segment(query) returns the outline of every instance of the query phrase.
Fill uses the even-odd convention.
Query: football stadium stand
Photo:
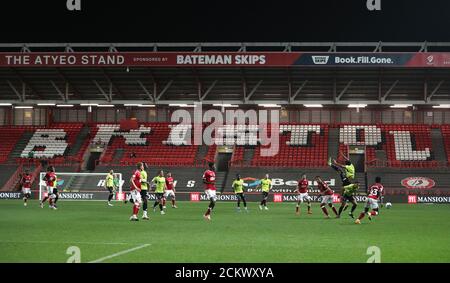
[[[26,128],[27,127],[17,127],[3,126],[1,127],[0,128],[0,137],[2,141],[0,144],[0,163],[7,161],[9,157],[11,152],[23,134]]]
[[[62,164],[66,162],[81,162],[89,144],[102,144],[106,148],[99,161],[104,164],[110,164],[114,161],[123,165],[134,164],[138,159],[153,165],[170,166],[196,166],[202,161],[215,161],[218,147],[225,145],[234,147],[230,165],[243,167],[325,167],[329,156],[343,162],[341,154],[336,156],[328,151],[329,138],[328,133],[331,126],[322,124],[313,125],[291,124],[280,124],[279,151],[271,153],[268,149],[270,145],[262,145],[258,127],[254,126],[225,127],[216,129],[220,136],[213,138],[214,144],[206,147],[206,151],[200,159],[198,155],[201,146],[189,145],[193,130],[192,125],[178,125],[165,122],[163,123],[142,123],[137,129],[121,130],[119,124],[90,124],[89,133],[84,135],[84,140],[80,141],[81,131],[85,126],[81,123],[69,123],[53,124],[48,127],[27,126],[19,127],[2,127],[0,133],[4,141],[0,146],[0,163],[38,163],[43,159],[48,160],[55,164]],[[348,157],[350,146],[358,146],[365,150],[365,161],[368,166],[381,166],[377,160],[377,152],[384,152],[387,159],[383,166],[398,168],[431,168],[441,166],[434,157],[430,125],[416,125],[390,124],[368,125],[348,124],[339,126],[339,152]],[[440,127],[446,154],[446,162],[450,157],[450,125],[443,125]],[[19,142],[27,144],[21,152],[20,159],[14,160],[10,154]],[[25,141],[21,140],[26,132],[33,134]],[[69,150],[78,142],[76,152]],[[114,158],[120,152],[120,158]]]
[[[256,147],[254,156],[251,165],[255,167],[262,167],[266,166],[273,167],[325,167],[328,157],[328,125],[311,125],[285,124],[280,126],[279,152],[272,152],[273,156],[264,156],[263,150],[267,149],[270,146],[261,145]]]
[[[105,172],[111,168],[126,175],[133,171],[135,163],[142,161],[148,162],[152,175],[159,167],[172,172],[179,178],[180,185],[191,181],[201,184],[201,172],[208,162],[217,162],[221,146],[229,146],[233,149],[227,172],[218,172],[219,183],[218,188],[226,193],[236,173],[240,173],[244,178],[257,179],[265,172],[269,172],[273,178],[290,182],[298,179],[300,173],[307,173],[310,178],[318,173],[338,187],[340,181],[337,174],[327,166],[328,157],[336,158],[340,163],[345,161],[342,155],[347,156],[352,155],[352,146],[364,149],[364,167],[357,172],[358,180],[361,184],[360,193],[363,194],[368,184],[378,175],[386,179],[385,183],[390,184],[389,194],[398,194],[399,180],[407,180],[413,172],[441,180],[435,187],[440,188],[450,182],[444,176],[448,175],[448,162],[450,146],[450,125],[435,126],[441,131],[446,154],[444,163],[435,161],[431,135],[432,125],[380,124],[373,125],[361,124],[341,124],[337,125],[317,124],[283,123],[279,126],[279,152],[272,156],[263,156],[263,150],[269,148],[261,142],[260,128],[244,126],[216,128],[215,145],[189,145],[194,128],[192,125],[178,125],[166,122],[155,123],[139,123],[138,128],[125,130],[118,124],[95,124],[69,123],[53,124],[47,127],[30,126],[18,127],[4,127],[2,132],[5,142],[0,146],[4,151],[0,179],[0,190],[18,190],[20,177],[25,169],[30,169],[34,181],[33,188],[37,188],[36,179],[46,164],[56,165],[59,172],[75,172],[80,170],[80,164],[89,152],[89,144],[102,144],[103,150],[94,172]],[[21,139],[25,139],[22,143],[26,145],[21,154],[21,158],[17,159],[7,155]],[[330,143],[337,143],[340,155],[332,154],[328,149]],[[76,178],[69,183],[82,186],[85,179]],[[78,142],[79,144],[73,155],[69,155],[70,149]],[[379,160],[380,152],[386,155],[385,163]],[[335,128],[338,132],[338,137],[328,135]],[[410,188],[410,192],[423,193]],[[80,137],[84,137],[83,141],[76,141]],[[125,188],[129,185],[125,177]],[[17,160],[21,162],[13,165]],[[30,135],[24,135],[27,131]]]
[[[442,128],[442,133],[444,140],[445,149],[447,156],[447,160],[449,160],[450,162],[450,125],[443,125]]]
[[[98,131],[94,139],[94,142],[102,141],[108,144],[105,151],[100,160],[101,163],[107,164],[111,162],[116,151],[123,151],[122,157],[119,161],[120,164],[125,165],[135,164],[139,161],[143,161],[151,165],[182,166],[191,166],[195,165],[195,157],[199,146],[186,146],[187,141],[175,138],[180,136],[178,131],[186,133],[189,128],[176,128],[175,132],[170,136],[172,123],[145,123],[138,129],[127,132],[120,132],[120,125],[98,125]]]

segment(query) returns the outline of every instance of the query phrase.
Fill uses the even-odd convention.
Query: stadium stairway
[[[117,148],[115,151],[112,159],[112,163],[114,164],[118,164],[124,155],[125,151],[123,148]]]
[[[375,158],[380,161],[381,161],[383,165],[387,160],[387,156],[385,151],[383,150],[375,150]],[[369,161],[371,160],[366,160],[366,162]]]
[[[204,160],[208,152],[208,148],[209,149],[207,145],[200,145],[199,147],[198,145],[198,150],[195,158],[196,158],[197,162],[198,161]]]
[[[434,159],[437,161],[441,161],[446,162],[447,160],[447,156],[445,151],[445,147],[443,137],[443,135],[440,128],[432,128],[431,131],[432,147],[434,155]]]
[[[90,129],[88,126],[84,126],[80,131],[77,137],[75,142],[70,149],[68,153],[69,156],[73,156],[77,155],[82,148],[86,141],[89,137],[88,136]]]
[[[328,153],[329,157],[335,158],[337,159],[339,155],[339,128],[331,128],[330,126],[329,130],[328,145]]]
[[[7,191],[11,190],[11,187],[5,187],[6,183],[10,180],[19,167],[17,166],[3,165],[1,166],[0,167],[0,191]]]
[[[20,158],[20,156],[23,151],[32,137],[34,133],[34,131],[25,131],[14,147],[9,156],[9,160],[10,159]]]
[[[367,173],[357,173],[356,176],[356,180],[359,181],[360,185],[359,192],[362,193],[366,193],[367,191]]]
[[[20,183],[22,179],[22,175],[27,169],[29,170],[32,177],[32,189],[38,187],[39,183],[34,181],[39,178],[39,172],[43,170],[41,165],[37,166],[29,166],[19,167],[18,170],[19,174],[17,176],[13,176],[10,178],[11,184],[10,182],[9,187],[5,185],[2,190],[10,191],[14,191],[21,190],[21,185]]]
[[[223,191],[225,187],[227,176],[228,175],[228,171],[220,171],[216,172],[216,187],[218,191],[223,192]]]
[[[76,191],[82,189],[83,189],[84,184],[85,184],[88,177],[86,176],[73,176],[69,178],[68,185],[67,184],[66,188],[70,188],[71,192]]]
[[[255,153],[255,151],[254,147],[245,147],[244,152],[243,161],[245,165],[250,165]]]

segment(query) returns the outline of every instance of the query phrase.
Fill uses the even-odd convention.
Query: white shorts
[[[46,190],[49,196],[52,194],[53,194],[53,189],[55,189],[51,186],[46,186]]]
[[[321,203],[328,204],[326,203],[331,204],[333,203],[333,195],[322,195],[321,198]]]
[[[309,197],[308,193],[299,193],[298,196],[298,201],[302,202],[303,203],[305,201],[310,201],[312,200],[310,196]]]
[[[138,190],[134,190],[130,192],[131,200],[132,198],[135,203],[138,202],[139,204],[142,203],[142,198],[140,193]]]
[[[22,193],[25,194],[31,194],[31,189],[29,188],[22,188]]]
[[[166,190],[164,194],[164,197],[167,198],[170,196],[174,198],[175,196],[175,192],[172,190]]]
[[[366,204],[365,203],[365,208],[375,209],[379,209],[378,200],[370,198],[368,198]]]
[[[205,194],[206,194],[208,199],[212,199],[211,198],[215,201],[217,200],[216,191],[217,190],[205,190]]]

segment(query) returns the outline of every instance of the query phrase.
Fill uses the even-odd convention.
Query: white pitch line
[[[93,261],[88,262],[90,263],[99,263],[111,258],[119,256],[136,250],[144,248],[150,246],[150,244],[145,244],[143,245],[137,246],[137,247],[125,250],[108,256],[104,257],[101,258]]]

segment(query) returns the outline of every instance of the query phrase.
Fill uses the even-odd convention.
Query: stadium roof
[[[317,68],[304,66],[286,67],[198,67],[192,66],[172,67],[100,67],[14,67],[0,68],[0,102],[8,102],[18,104],[29,104],[50,102],[81,103],[106,103],[110,104],[141,103],[161,104],[202,102],[206,104],[221,103],[247,104],[273,103],[287,105],[318,103],[327,105],[356,103],[373,104],[444,104],[450,102],[450,74],[448,68],[364,67],[351,67],[340,68],[329,66]],[[331,54],[338,52],[367,52],[375,54],[383,52],[450,52],[450,43],[387,43],[383,42],[361,43],[305,43],[287,42],[283,43],[88,43],[61,43],[0,44],[0,52],[19,52],[23,53],[46,52],[66,52],[70,54],[74,52],[191,52],[280,52],[323,52]]]

